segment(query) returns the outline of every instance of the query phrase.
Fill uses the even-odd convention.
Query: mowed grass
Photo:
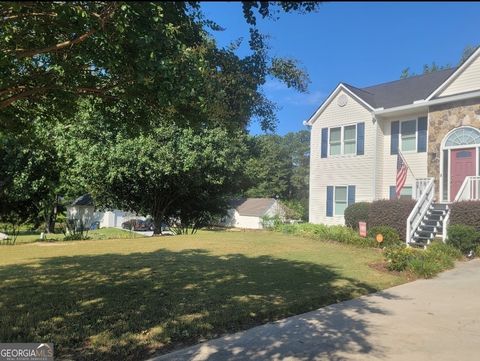
[[[93,360],[136,360],[211,338],[317,308],[405,282],[405,278],[375,271],[368,264],[381,261],[382,257],[378,250],[357,248],[333,243],[322,242],[270,232],[205,232],[196,235],[129,239],[44,243],[36,243],[1,247],[0,270],[0,341],[5,342],[54,342],[56,359]]]
[[[95,240],[110,239],[138,238],[144,237],[143,235],[133,232],[126,230],[114,228],[100,228],[102,229],[88,231],[88,237]],[[40,233],[32,231],[21,231],[16,240],[16,244],[32,243],[40,241]],[[47,237],[46,242],[61,241],[64,237],[63,233],[50,233],[45,236]]]

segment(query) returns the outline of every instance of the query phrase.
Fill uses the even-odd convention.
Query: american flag
[[[402,188],[404,187],[407,176],[407,173],[408,167],[403,157],[400,152],[398,152],[397,159],[397,165],[396,186],[396,193],[397,199],[399,199]]]

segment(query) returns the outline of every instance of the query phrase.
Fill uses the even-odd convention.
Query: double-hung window
[[[343,139],[344,149],[344,154],[355,154],[356,152],[356,125],[350,125],[352,126],[348,126],[344,127],[344,135]]]
[[[348,203],[348,194],[347,187],[345,186],[336,186],[335,188],[334,203],[335,205],[334,209],[335,215],[344,215],[344,212],[347,207]]]
[[[330,147],[330,155],[340,155],[341,153],[341,145],[342,147],[341,140],[342,127],[338,127],[336,128],[330,128],[330,135],[329,139]]]
[[[331,155],[352,154],[356,154],[357,150],[357,127],[358,126],[354,125],[340,127],[330,128],[329,133],[329,154]]]
[[[416,151],[417,145],[417,120],[409,120],[401,122],[401,151]]]

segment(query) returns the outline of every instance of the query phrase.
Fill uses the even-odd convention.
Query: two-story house
[[[465,62],[458,67],[363,88],[359,88],[341,82],[307,122],[311,129],[311,151],[309,220],[313,223],[343,224],[345,207],[355,202],[394,198],[397,168],[397,154],[400,150],[410,169],[400,197],[410,197],[421,201],[410,225],[412,238],[427,211],[426,207],[432,208],[433,203],[447,204],[457,199],[473,199],[479,196],[480,170],[480,49],[476,50]]]

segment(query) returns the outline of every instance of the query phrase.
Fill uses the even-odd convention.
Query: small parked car
[[[153,223],[151,219],[144,220],[138,219],[132,219],[122,223],[122,228],[125,229],[136,231],[153,231],[154,227]]]

